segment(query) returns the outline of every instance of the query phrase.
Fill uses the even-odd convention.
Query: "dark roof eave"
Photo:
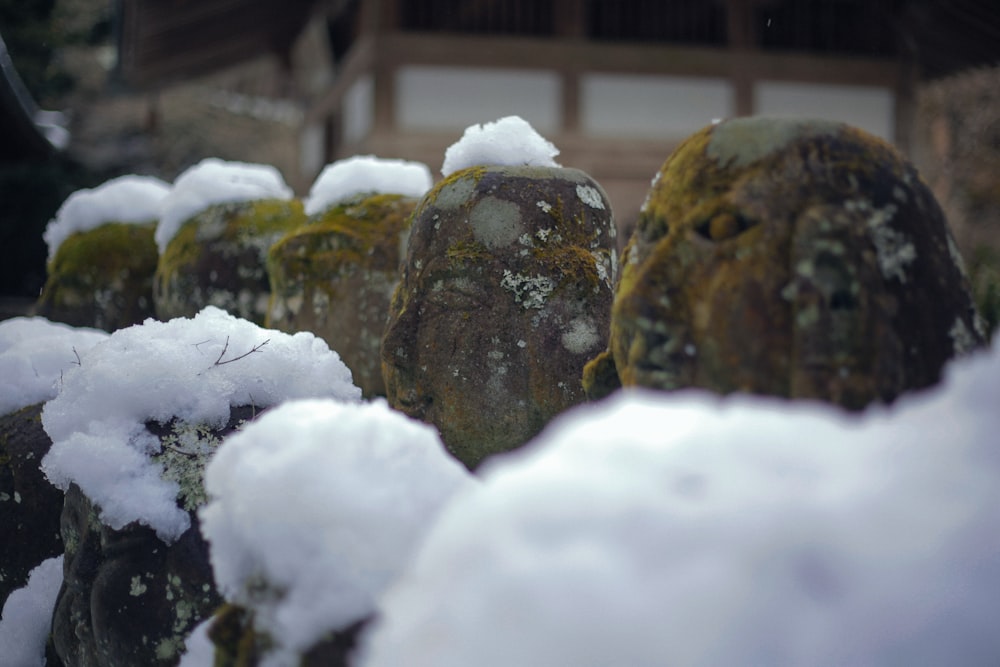
[[[0,142],[0,161],[12,161],[42,159],[56,152],[57,148],[48,138],[35,119],[38,112],[37,105],[20,78],[10,58],[3,40],[0,35],[0,126],[3,138]]]

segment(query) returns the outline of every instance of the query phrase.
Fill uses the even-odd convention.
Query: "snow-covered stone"
[[[351,197],[370,194],[397,194],[412,198],[419,199],[429,190],[433,182],[429,168],[423,163],[403,160],[379,158],[371,155],[361,155],[337,161],[326,166],[316,179],[305,202],[305,214],[313,216]]]
[[[543,137],[526,121],[518,116],[507,116],[496,121],[473,125],[466,128],[461,139],[447,148],[441,171],[442,175],[447,176],[464,168],[481,165],[521,166],[519,165],[554,167],[560,166],[554,159],[560,152],[554,145]]]

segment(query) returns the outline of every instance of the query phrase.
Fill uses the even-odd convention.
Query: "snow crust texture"
[[[62,376],[79,363],[78,355],[82,355],[91,347],[108,338],[108,333],[95,329],[77,328],[38,317],[17,317],[0,322],[0,415],[8,414],[24,407],[53,399],[58,392]]]
[[[216,158],[206,158],[180,174],[176,179],[167,197],[161,202],[159,223],[154,237],[161,255],[186,220],[214,204],[233,203],[270,199],[292,200],[293,193],[277,169],[269,165],[226,161]]]
[[[329,631],[341,629],[374,613],[376,598],[407,564],[433,519],[451,495],[474,484],[465,469],[448,456],[435,430],[390,409],[383,399],[358,405],[328,400],[291,401],[273,409],[225,441],[207,468],[206,485],[211,501],[201,510],[202,530],[210,544],[213,569],[219,589],[227,598],[255,610],[257,629],[279,640],[281,650],[302,653]]]
[[[1000,639],[991,624],[1000,612],[1000,453],[995,435],[1000,427],[1000,349],[953,364],[943,387],[857,417],[817,404],[748,397],[724,399],[696,391],[668,394],[628,391],[561,417],[526,450],[488,466],[481,490],[445,510],[410,570],[388,592],[358,664],[365,667],[539,664],[550,667],[665,664],[696,665],[995,664],[1000,657]]]
[[[95,188],[79,190],[70,195],[59,208],[54,219],[49,222],[43,235],[48,247],[48,261],[52,260],[63,242],[72,234],[87,231],[108,222],[142,224],[155,222],[159,219],[160,206],[170,191],[170,186],[159,179],[147,176],[128,175],[110,180]]]
[[[308,197],[304,202],[306,214],[311,216],[322,212],[340,202],[359,195],[374,194],[397,194],[416,199],[421,198],[430,188],[433,181],[429,168],[423,163],[393,159],[380,158],[370,155],[363,155],[349,158],[329,164],[321,172],[312,186]]]
[[[145,428],[147,420],[165,424],[175,419],[189,424],[220,428],[229,419],[231,406],[253,406],[262,409],[293,398],[328,397],[349,401],[360,400],[360,390],[352,384],[350,371],[324,341],[305,331],[292,335],[263,328],[209,306],[192,319],[180,318],[164,322],[153,321],[116,331],[104,342],[81,354],[79,364],[63,374],[62,391],[43,408],[42,423],[53,444],[41,467],[51,482],[64,491],[73,481],[102,509],[101,520],[115,530],[135,520],[149,526],[167,543],[179,537],[190,525],[189,514],[177,506],[178,483],[161,479],[159,467],[149,458],[160,450],[160,441]]]
[[[63,580],[63,556],[58,556],[44,561],[32,570],[26,586],[11,593],[3,607],[2,617],[0,617],[0,655],[6,667],[42,667],[46,666],[45,647],[51,625],[52,612]]]
[[[496,121],[468,126],[460,140],[446,150],[441,172],[446,177],[459,170],[478,165],[496,165],[515,166],[522,165],[556,167],[560,166],[554,159],[560,152],[554,145],[539,134],[529,123],[519,116],[507,116]]]

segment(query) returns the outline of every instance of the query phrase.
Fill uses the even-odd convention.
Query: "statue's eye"
[[[695,226],[695,231],[704,238],[713,241],[721,241],[732,238],[746,231],[756,225],[756,221],[749,219],[738,213],[728,212],[721,212]]]
[[[656,241],[668,234],[670,229],[669,224],[665,218],[657,215],[648,214],[642,214],[637,223],[638,232],[641,236],[643,241],[651,243]]]

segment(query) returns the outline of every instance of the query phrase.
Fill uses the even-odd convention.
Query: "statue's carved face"
[[[614,272],[614,228],[609,203],[597,184],[581,172],[569,169],[526,167],[478,167],[456,173],[433,189],[415,210],[404,274],[395,294],[382,347],[383,371],[389,403],[411,416],[436,425],[449,449],[471,468],[491,453],[513,449],[534,435],[554,414],[584,399],[579,379],[584,362],[606,345]]]
[[[623,260],[623,272],[614,307],[611,350],[622,384],[664,388],[701,387],[724,393],[738,391],[829,400],[856,409],[874,400],[891,400],[903,390],[934,383],[945,360],[981,342],[963,272],[939,207],[916,173],[888,144],[847,126],[828,122],[750,118],[719,123],[692,136],[669,158],[655,180]]]

